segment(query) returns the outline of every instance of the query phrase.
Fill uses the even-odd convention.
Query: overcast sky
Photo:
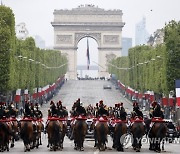
[[[25,22],[30,36],[38,35],[42,37],[45,41],[47,46],[53,46],[54,42],[54,36],[53,27],[50,25],[53,20],[53,13],[54,9],[70,9],[75,8],[82,4],[92,4],[100,8],[109,9],[121,9],[123,13],[123,22],[126,22],[122,32],[123,37],[129,37],[133,38],[133,43],[134,45],[135,29],[135,24],[139,22],[144,17],[146,17],[146,25],[147,31],[151,34],[157,29],[162,28],[165,24],[165,22],[169,22],[170,20],[174,19],[179,22],[180,18],[180,0],[2,0],[3,4],[10,7],[14,11],[16,24],[23,22]],[[98,61],[98,52],[93,50],[94,51],[90,50],[91,61]],[[81,64],[81,63],[86,64],[86,58],[80,58],[86,56],[85,50],[84,48],[84,52],[78,59],[78,63]],[[90,48],[97,45],[95,41],[89,41]],[[78,45],[79,50],[84,43],[80,41]]]
[[[123,21],[126,23],[123,29],[123,37],[132,37],[134,43],[135,28],[135,24],[141,20],[144,15],[146,17],[147,29],[151,35],[156,29],[163,27],[165,23],[173,19],[180,20],[180,0],[2,0],[3,4],[10,7],[13,11],[15,15],[16,23],[17,25],[21,22],[25,22],[30,35],[38,35],[42,37],[46,42],[46,46],[53,46],[53,28],[50,23],[53,21],[53,13],[54,9],[70,9],[78,7],[81,4],[93,4],[101,8],[108,9],[121,9],[123,12]]]

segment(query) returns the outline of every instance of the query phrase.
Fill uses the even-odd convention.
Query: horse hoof
[[[80,151],[84,151],[84,150],[83,146],[81,149],[80,147]]]
[[[9,147],[13,148],[14,146],[14,144],[10,144],[12,145]]]
[[[117,152],[118,151],[124,152],[124,149],[122,148],[117,148]]]

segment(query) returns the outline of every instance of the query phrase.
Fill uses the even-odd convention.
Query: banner
[[[176,105],[179,106],[180,106],[180,79],[175,81],[176,93]]]

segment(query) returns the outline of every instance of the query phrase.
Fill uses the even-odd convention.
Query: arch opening
[[[98,77],[98,44],[96,40],[92,37],[82,37],[77,44],[77,76],[80,78],[94,78]],[[88,60],[87,51],[89,47],[89,58],[90,62],[89,65],[89,70],[88,67]]]

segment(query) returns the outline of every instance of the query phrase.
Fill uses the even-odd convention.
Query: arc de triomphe
[[[124,25],[122,21],[122,10],[105,10],[101,8],[96,7],[93,5],[82,5],[77,8],[73,8],[72,10],[54,10],[54,21],[51,23],[54,28],[54,49],[59,50],[68,57],[68,70],[67,74],[68,78],[72,79],[76,79],[77,75],[77,47],[78,43],[82,38],[86,37],[90,37],[96,40],[98,45],[98,51],[99,59],[98,57],[99,71],[99,76],[108,76],[107,67],[107,62],[110,57],[117,57],[121,56],[121,41],[122,29]]]

